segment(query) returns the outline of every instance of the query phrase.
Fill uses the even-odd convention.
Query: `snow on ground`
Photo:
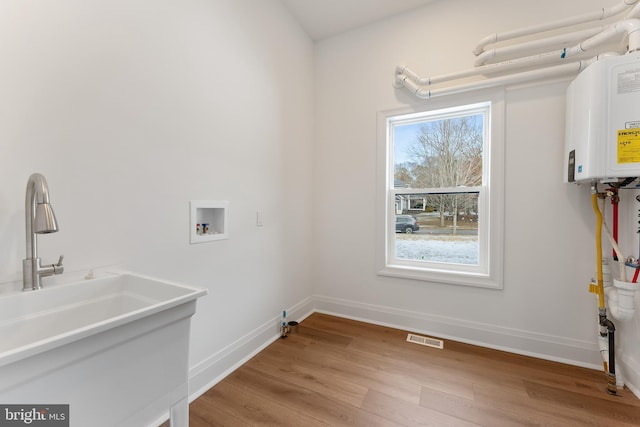
[[[478,253],[479,249],[478,244],[477,237],[449,236],[442,237],[407,235],[398,235],[396,239],[396,257],[402,259],[417,260],[421,260],[433,262],[441,262],[474,265],[478,264]]]

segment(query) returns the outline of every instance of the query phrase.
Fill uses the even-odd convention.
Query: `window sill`
[[[378,270],[377,274],[381,276],[418,280],[427,282],[445,284],[450,284],[502,290],[503,286],[501,277],[493,277],[489,275],[448,270],[431,270],[422,268],[394,265],[389,265]]]

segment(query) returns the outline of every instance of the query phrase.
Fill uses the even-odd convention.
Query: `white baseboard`
[[[315,295],[300,302],[287,311],[288,317],[303,320],[314,312],[318,312],[437,337],[557,362],[599,370],[602,366],[597,343],[576,340],[447,317],[438,316],[347,300]],[[276,316],[190,369],[189,377],[190,401],[194,400],[223,379],[279,337],[280,316]],[[631,384],[640,385],[640,375],[638,365],[626,362],[627,379]],[[637,389],[633,385],[629,387],[637,395]]]
[[[597,343],[576,340],[560,337],[535,333],[492,325],[410,311],[340,299],[315,295],[313,298],[315,311],[389,327],[401,329],[423,334],[528,356],[594,369],[601,369],[602,365]]]
[[[632,355],[628,354],[623,354],[620,358],[619,362],[620,362],[624,376],[625,386],[634,393],[634,395],[640,399],[640,363]]]
[[[273,342],[279,338],[281,317],[276,316],[237,340],[191,368],[189,372],[189,401],[191,402],[204,393]],[[313,298],[307,298],[286,311],[287,317],[301,321],[313,313]]]

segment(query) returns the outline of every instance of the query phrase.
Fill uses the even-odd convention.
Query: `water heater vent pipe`
[[[560,50],[552,52],[515,59],[494,64],[490,64],[463,71],[441,75],[422,77],[418,75],[405,65],[396,66],[396,81],[393,85],[398,88],[404,86],[401,82],[405,76],[418,85],[423,86],[428,86],[469,77],[486,76],[496,75],[538,66],[549,66],[554,63],[561,63],[563,50]],[[616,52],[606,52],[588,60],[584,66],[586,66],[606,56],[620,55]]]
[[[404,87],[411,91],[417,98],[426,99],[467,92],[474,90],[516,84],[539,80],[547,78],[564,76],[578,73],[591,62],[583,60],[575,62],[529,71],[476,81],[470,83],[436,89],[424,89],[412,79],[404,74],[397,74],[394,84],[395,88]]]
[[[548,31],[560,29],[590,22],[604,20],[617,15],[625,11],[638,2],[638,0],[625,0],[620,3],[609,8],[605,8],[588,13],[571,17],[556,21],[505,32],[491,34],[483,38],[474,49],[473,53],[477,56],[484,52],[485,47],[492,44],[517,38],[536,34]]]
[[[598,49],[615,40],[617,36],[624,35],[628,41],[627,53],[640,50],[640,19],[625,19],[609,25],[591,28],[559,36],[547,37],[534,41],[486,52],[479,57],[477,63],[485,63],[494,56],[510,55],[520,52],[521,57],[491,64],[479,65],[472,69],[438,76],[424,78],[419,76],[404,65],[396,67],[396,76],[394,82],[396,88],[405,87],[414,93],[418,98],[427,99],[439,96],[464,92],[471,90],[525,82],[526,81],[571,74],[579,72],[592,62],[586,63],[582,60],[574,63],[579,66],[575,69],[569,63],[567,67],[558,66],[552,67],[551,64],[564,62],[569,58],[576,60],[583,58],[586,54],[597,55]],[[515,71],[521,71],[516,74],[488,78],[465,84],[441,89],[421,88],[429,85],[472,77],[485,77],[506,74]],[[570,47],[548,52],[524,56],[526,51],[536,50],[581,39],[582,41]],[[601,16],[612,16],[636,3],[640,0],[627,0],[606,12],[603,8]],[[640,14],[640,2],[628,15]],[[603,55],[619,55],[621,52],[608,52]],[[533,67],[533,71],[523,71]]]
[[[629,19],[614,24],[608,27],[603,31],[596,35],[566,50],[564,57],[570,57],[593,49],[598,46],[603,44],[619,35],[624,34],[628,37],[628,52],[633,52],[640,49],[640,19]]]
[[[489,64],[466,70],[447,74],[425,77],[419,76],[405,65],[396,66],[396,74],[406,76],[415,83],[422,86],[427,86],[470,77],[494,75],[515,70],[522,70],[528,67],[546,65],[555,62],[560,62],[560,58],[561,51],[553,52],[505,61],[495,64]]]
[[[498,58],[512,57],[516,55],[520,55],[524,52],[533,51],[550,48],[565,48],[573,45],[577,42],[583,41],[596,35],[605,30],[606,26],[601,25],[599,26],[564,34],[507,46],[484,51],[476,59],[474,65],[478,67],[488,63],[495,63]]]
[[[407,77],[415,83],[422,86],[429,85],[475,76],[496,74],[529,67],[544,65],[555,62],[560,62],[568,58],[582,55],[590,51],[622,34],[626,34],[629,39],[629,51],[640,50],[640,19],[629,19],[607,27],[600,27],[587,32],[577,32],[576,35],[592,34],[596,30],[601,30],[595,35],[571,47],[550,52],[518,58],[493,64],[488,64],[464,71],[443,75],[424,78],[411,71],[406,65],[396,67],[396,74]],[[397,77],[395,87],[408,86],[399,82]],[[604,55],[617,55],[617,52],[609,52]],[[532,42],[529,46],[535,46]]]

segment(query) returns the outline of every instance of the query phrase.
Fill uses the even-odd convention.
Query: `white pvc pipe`
[[[535,65],[538,61],[543,62],[553,62],[553,56],[558,54],[558,59],[563,59],[579,55],[589,51],[605,43],[619,35],[624,34],[628,35],[628,51],[632,52],[640,49],[640,19],[628,19],[611,25],[607,27],[593,36],[572,47],[529,57],[519,58],[522,64]]]
[[[603,228],[608,239],[615,253],[618,260],[619,272],[619,276],[621,280],[626,282],[627,278],[626,271],[625,258],[623,252],[614,238],[603,216]],[[603,205],[600,211],[604,212],[604,207]],[[602,204],[604,205],[604,199]]]
[[[607,19],[623,12],[639,1],[637,0],[625,0],[620,3],[609,8],[603,9],[588,13],[556,21],[505,32],[492,34],[485,37],[480,41],[473,51],[476,56],[481,54],[486,46],[499,42],[552,30],[564,28],[589,22]]]
[[[613,286],[613,280],[611,274],[611,270],[609,264],[607,260],[603,258],[602,263],[603,287],[606,288],[612,286]]]
[[[478,55],[474,64],[476,66],[481,66],[498,58],[512,56],[515,54],[522,54],[526,52],[549,48],[556,48],[569,46],[592,37],[605,30],[606,26],[600,25],[600,26],[546,38],[495,49],[488,50]]]
[[[473,69],[442,75],[423,78],[419,76],[405,66],[398,66],[396,70],[396,79],[394,83],[396,87],[404,86],[413,91],[416,96],[428,99],[438,94],[457,93],[459,89],[466,92],[466,87],[474,88],[481,84],[489,86],[494,79],[488,79],[451,88],[434,90],[426,90],[420,87],[475,76],[490,76],[506,72],[540,66],[544,66],[583,54],[599,46],[621,34],[628,35],[629,51],[640,50],[640,19],[628,19],[605,27],[601,26],[537,40],[487,52],[478,58],[478,62],[484,62],[497,53],[501,54],[511,54],[520,50],[537,49],[559,43],[565,43],[569,40],[580,40],[583,36],[588,38],[571,47],[544,53],[478,66]],[[604,12],[603,15],[620,13],[624,8],[628,8],[640,0],[629,0]],[[517,80],[521,77],[506,76],[501,79],[512,79]],[[631,11],[640,10],[640,3]],[[585,62],[580,62],[581,67],[585,66]],[[531,71],[533,76],[536,71]],[[542,69],[542,73],[548,72]]]
[[[612,39],[616,36],[622,34],[628,35],[629,39],[629,44],[628,51],[631,52],[640,49],[640,21],[639,19],[629,19],[613,24],[598,34],[572,47],[565,50],[563,57],[566,58],[586,52]]]
[[[481,76],[493,75],[509,71],[518,70],[537,65],[547,65],[553,62],[561,62],[560,56],[563,51],[557,51],[543,54],[501,62],[496,64],[490,64],[458,72],[427,77],[421,77],[416,74],[405,66],[397,66],[397,74],[403,74],[418,84],[424,86],[475,76]]]
[[[600,334],[599,327],[598,330],[597,334],[598,338],[598,344],[600,353],[603,360],[607,365],[607,368],[609,363],[608,339],[605,335],[604,337]]]
[[[417,97],[423,99],[429,99],[442,96],[468,92],[474,90],[515,84],[572,74],[576,74],[588,65],[588,61],[577,61],[577,62],[525,72],[487,79],[455,86],[432,90],[424,89],[417,83],[404,74],[397,74],[394,84],[395,87],[405,87],[412,92]]]
[[[558,63],[562,61],[561,54],[562,50],[501,62],[496,64],[490,64],[458,72],[443,75],[426,77],[420,77],[406,66],[403,65],[396,68],[397,75],[404,75],[417,84],[421,86],[426,86],[469,77],[478,76],[489,76],[515,70],[520,70],[537,65],[546,66],[555,62]],[[616,52],[608,52],[596,56],[588,61],[587,65],[600,59],[605,56],[620,55]]]
[[[622,321],[628,321],[634,317],[635,309],[635,293],[640,289],[640,285],[619,280],[614,279],[614,286],[605,289],[605,293],[607,297],[607,302],[608,310],[615,319]]]

